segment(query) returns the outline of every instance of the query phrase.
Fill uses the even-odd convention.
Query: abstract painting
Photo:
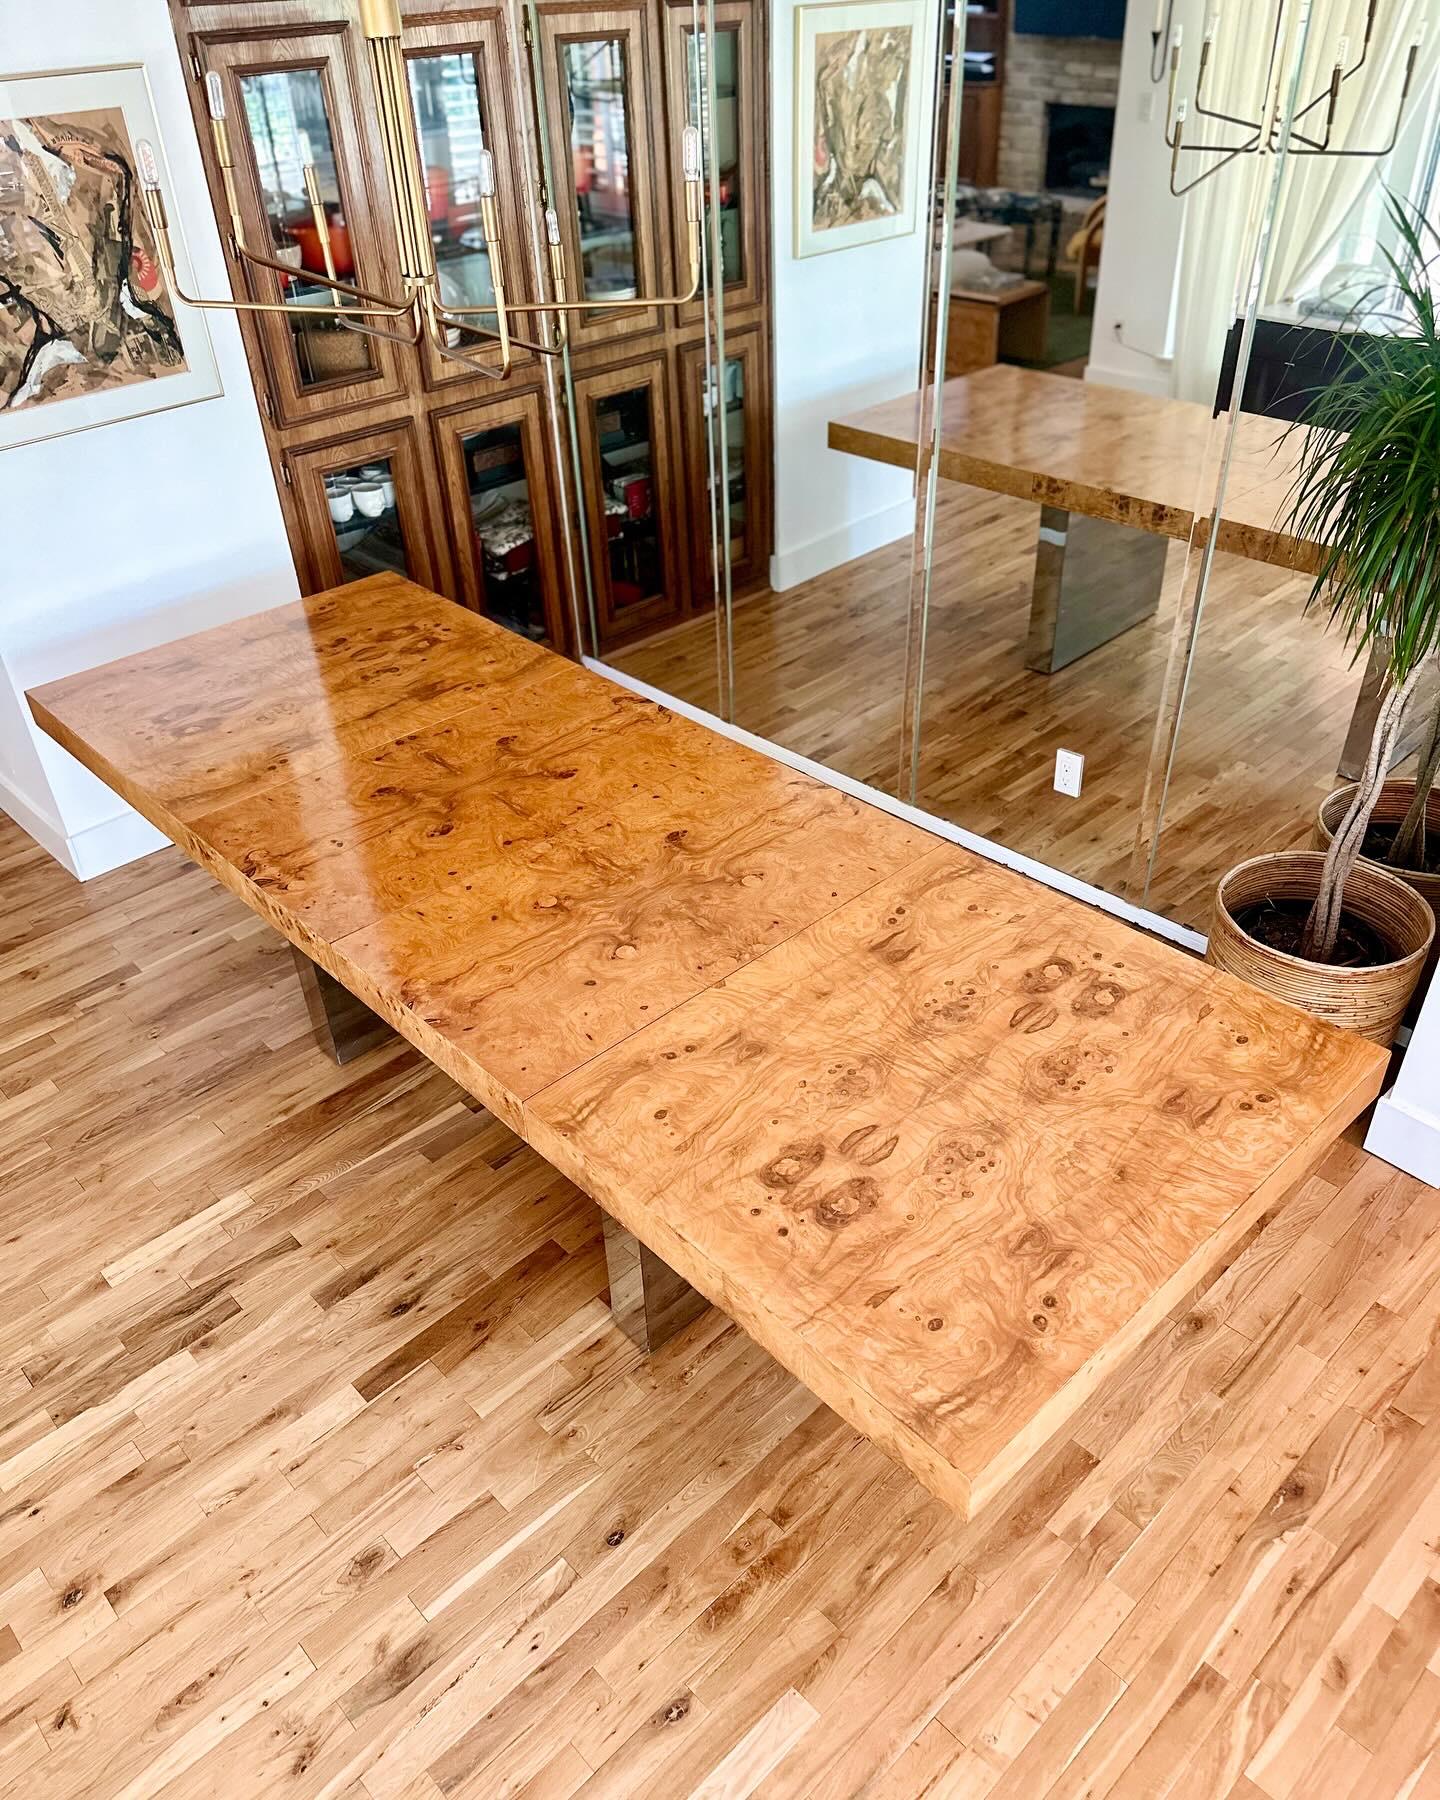
[[[142,204],[134,140],[157,135],[142,70],[131,68],[0,80],[0,448],[186,402],[220,391],[207,335],[197,314],[182,323],[179,304],[167,290]]]
[[[904,235],[914,230],[923,80],[921,12],[914,0],[848,0],[845,4],[800,7],[797,17],[796,256],[803,257]]]

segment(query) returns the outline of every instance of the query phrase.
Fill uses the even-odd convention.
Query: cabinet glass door
[[[667,232],[659,212],[666,189],[652,171],[668,159],[660,104],[649,103],[650,69],[658,66],[650,48],[646,11],[638,7],[603,10],[540,9],[539,16],[557,212],[575,297],[603,301],[628,300],[662,291]],[[631,307],[571,315],[571,342],[577,351],[655,329],[664,322],[656,309]],[[674,154],[680,153],[677,127]]]
[[[236,291],[263,302],[298,306],[302,317],[272,313],[252,316],[267,374],[268,397],[280,426],[309,423],[393,398],[404,389],[398,347],[349,329],[331,315],[333,295],[312,278],[326,272],[321,241],[304,191],[303,170],[308,157],[316,171],[338,277],[377,293],[396,288],[391,240],[372,206],[360,91],[352,76],[359,33],[338,24],[303,32],[241,39],[218,30],[194,34],[195,56],[222,81],[235,156],[237,197],[245,236],[251,245],[294,271],[283,275],[257,268],[231,269]],[[218,217],[226,217],[217,184]]]
[[[762,427],[765,408],[766,365],[763,332],[755,326],[727,332],[722,377],[702,342],[684,347],[680,353],[684,371],[685,455],[694,524],[691,534],[694,592],[697,597],[712,590],[710,528],[725,545],[732,590],[744,595],[767,576],[769,486]]]
[[[404,45],[411,110],[425,183],[431,237],[444,304],[456,307],[489,306],[494,301],[494,284],[480,211],[481,155],[488,150],[493,161],[502,243],[507,250],[504,272],[507,295],[512,302],[528,299],[533,287],[526,253],[526,220],[517,118],[510,92],[511,82],[502,27],[496,15],[450,19],[434,14],[406,26]],[[423,351],[427,380],[432,387],[473,380],[472,372],[434,353],[427,344]],[[518,346],[513,353],[518,368],[533,360]],[[475,323],[493,331],[495,317],[480,317]],[[466,346],[487,353],[477,340],[465,338]],[[521,335],[528,335],[525,323],[516,322]]]
[[[604,645],[680,614],[685,591],[675,554],[686,528],[679,510],[683,495],[672,480],[667,387],[664,362],[655,359],[629,365],[624,373],[583,377],[574,384],[581,439],[582,467],[600,643]]]
[[[555,533],[545,527],[556,515],[545,453],[540,395],[530,392],[515,392],[450,410],[435,420],[435,434],[455,550],[461,598],[476,610],[525,637],[563,649],[567,644]]]
[[[323,480],[327,504],[333,526],[342,579],[355,580],[377,573],[411,574],[391,458],[381,457],[369,462],[353,465],[325,474]]]
[[[429,499],[433,478],[429,459],[408,420],[337,443],[318,445],[291,452],[287,460],[295,495],[305,521],[310,567],[304,572],[309,592],[383,573],[401,574],[439,592],[450,591],[449,568],[437,532],[438,523]]]
[[[488,146],[475,54],[444,52],[409,56],[407,64],[411,97],[426,183],[428,211],[443,301],[450,306],[488,305],[494,300],[494,288],[481,220],[480,197],[481,156]]]
[[[326,273],[322,246],[305,193],[303,171],[307,159],[314,164],[325,209],[337,276],[353,282],[355,271],[346,200],[343,194],[320,68],[310,67],[240,74],[239,85],[273,255],[295,267],[295,276],[280,279],[286,303],[314,309],[315,319],[290,320],[295,361],[302,388],[373,369],[372,341],[327,316],[332,304],[331,291],[307,277]]]
[[[721,0],[714,8],[714,30],[698,25],[688,0],[672,0],[667,9],[667,94],[672,118],[683,118],[687,108],[709,119],[710,162],[707,171],[707,198],[715,210],[706,247],[711,281],[723,288],[727,313],[760,303],[766,258],[758,242],[754,197],[762,178],[755,153],[757,96],[756,27],[752,0]],[[683,190],[674,193],[676,242],[684,240]],[[683,311],[686,322],[703,316],[699,300]]]

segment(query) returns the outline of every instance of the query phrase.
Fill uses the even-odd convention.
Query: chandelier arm
[[[249,267],[275,272],[294,279],[299,272],[307,280],[339,294],[363,303],[347,309],[352,316],[383,317],[399,318],[411,310],[414,298],[398,301],[370,293],[340,279],[308,269],[297,270],[295,266],[254,251],[238,240],[235,245],[238,258]],[[281,303],[285,311],[308,311],[315,309],[298,307],[293,303]]]
[[[282,301],[271,302],[226,298],[206,298],[188,293],[179,279],[170,238],[168,216],[160,186],[141,173],[142,201],[156,246],[162,272],[171,291],[180,302],[197,310],[296,316],[318,322],[318,309]],[[390,311],[387,303],[381,306],[333,307],[326,309],[326,315],[346,318]],[[242,256],[292,277],[296,272],[293,266],[261,258],[252,258],[242,249]],[[359,291],[337,282],[338,291],[358,295]],[[313,276],[322,285],[331,285],[323,277]],[[153,150],[147,143],[145,147],[153,160]]]
[[[1176,185],[1175,170],[1172,164],[1170,191],[1175,198],[1182,198],[1219,173],[1232,162],[1258,148],[1259,142],[1258,138],[1250,143],[1232,150],[1219,162],[1204,170],[1190,181],[1180,186]],[[1196,146],[1197,149],[1219,150],[1220,146]]]
[[[434,312],[440,325],[471,332],[484,337],[489,341],[499,341],[499,330],[472,321],[496,315],[497,309],[494,305],[458,307],[439,305]],[[561,314],[552,333],[552,343],[548,344],[523,338],[512,332],[507,332],[510,344],[546,355],[560,355],[568,341],[568,320]],[[506,316],[541,314],[556,311],[552,305],[540,303],[517,304],[506,301]]]
[[[1410,47],[1403,86],[1388,141],[1380,148],[1360,148],[1348,147],[1324,152],[1336,158],[1382,160],[1394,151],[1406,117],[1420,45],[1414,42]],[[1301,150],[1296,154],[1313,155],[1322,153],[1314,148]]]
[[[344,328],[358,335],[392,343],[412,349],[418,346],[422,336],[421,326],[412,313],[412,328],[408,331],[395,331],[380,326],[365,324],[331,309],[327,316],[334,316]]]
[[[1257,132],[1261,130],[1260,122],[1222,112],[1206,105],[1204,97],[1211,58],[1212,43],[1208,35],[1202,46],[1194,102],[1195,115],[1235,126],[1247,132]]]
[[[446,341],[444,316],[427,298],[423,311],[425,336],[434,352],[444,360],[458,364],[476,373],[495,379],[504,379],[509,375],[512,363],[511,346],[513,341],[504,325],[494,334],[479,331],[474,327],[457,322],[451,328],[469,333],[500,344],[500,358],[498,363],[490,363],[473,352],[452,346]]]

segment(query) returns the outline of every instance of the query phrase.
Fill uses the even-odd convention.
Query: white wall
[[[906,237],[799,260],[794,257],[795,0],[775,0],[771,14],[771,159],[773,262],[775,521],[771,584],[780,591],[910,533],[914,522],[912,475],[826,448],[828,421],[917,388],[927,262],[923,217],[933,118],[933,22],[927,17],[920,141],[921,194],[917,197],[916,230]]]
[[[1182,233],[1186,209],[1169,191],[1170,154],[1162,141],[1169,75],[1158,85],[1150,80],[1154,11],[1148,0],[1131,0],[1127,15],[1102,260],[1095,306],[1095,323],[1087,380],[1167,395],[1171,393],[1171,353]],[[1174,19],[1185,27],[1190,78],[1203,25],[1201,0],[1177,0]]]
[[[237,325],[226,315],[210,315],[210,331],[224,389],[222,398],[0,452],[0,495],[6,555],[0,589],[0,805],[75,872],[88,877],[156,847],[162,841],[138,816],[32,726],[19,695],[33,685],[295,597],[298,590]],[[225,270],[165,0],[0,0],[0,67],[6,74],[143,62],[151,82],[160,134],[171,172],[170,213],[180,222],[202,292],[228,293]]]

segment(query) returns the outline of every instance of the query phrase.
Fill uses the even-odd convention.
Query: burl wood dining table
[[[1377,1093],[1386,1059],[1376,1047],[1281,1005],[1174,949],[633,694],[399,578],[381,575],[41,687],[29,699],[43,728],[294,945],[335,1049],[393,1027],[594,1198],[607,1216],[611,1296],[622,1325],[651,1346],[710,1301],[963,1515],[989,1501]]]
[[[943,479],[1034,502],[1041,509],[1024,662],[1034,673],[1053,674],[1154,616],[1162,596],[1169,542],[1206,539],[1211,520],[1198,512],[1214,421],[1208,407],[1005,364],[943,382],[937,469]],[[1241,413],[1216,542],[1216,550],[1312,576],[1320,565],[1324,547],[1290,533],[1283,524],[1301,442],[1282,421]],[[920,395],[911,393],[828,423],[829,448],[912,471],[916,468],[920,431]],[[1337,769],[1343,780],[1356,778],[1370,741],[1383,682],[1383,657],[1371,657]]]

